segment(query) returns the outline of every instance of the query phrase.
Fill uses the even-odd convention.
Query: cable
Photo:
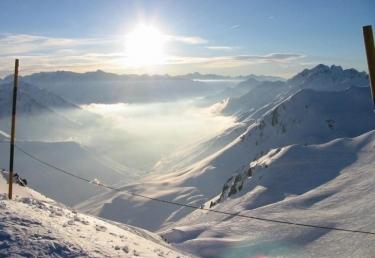
[[[238,213],[234,213],[206,208],[193,205],[187,204],[171,201],[155,198],[148,196],[127,191],[123,189],[116,188],[99,183],[95,183],[91,180],[76,175],[68,171],[55,166],[32,155],[16,145],[14,147],[32,159],[39,162],[44,165],[48,167],[52,168],[67,175],[86,182],[89,183],[98,185],[113,191],[125,193],[129,195],[139,197],[150,200],[177,206],[189,208],[195,210],[201,210],[214,213],[249,219],[262,221],[295,226],[324,229],[352,233],[358,233],[370,235],[375,235],[375,232],[366,231],[360,230],[355,230],[343,228],[316,225],[280,220],[246,215]]]
[[[40,159],[25,151],[16,145],[15,146],[16,150],[17,149],[29,157],[38,162],[56,170],[70,176],[81,180],[86,182],[91,183],[91,180],[89,180],[85,178],[78,176],[63,169],[57,167]]]

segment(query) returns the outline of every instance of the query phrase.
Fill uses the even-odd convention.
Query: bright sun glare
[[[145,66],[161,64],[165,61],[164,47],[166,39],[166,35],[160,32],[156,27],[149,25],[139,25],[131,32],[127,35],[126,40],[126,63],[127,63],[133,66]]]

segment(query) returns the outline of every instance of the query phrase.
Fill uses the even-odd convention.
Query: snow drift
[[[174,257],[192,257],[180,252],[156,235],[141,229],[88,216],[69,209],[29,188],[14,185],[14,200],[8,200],[5,191],[7,189],[6,174],[0,173],[0,246],[0,256],[5,257]]]

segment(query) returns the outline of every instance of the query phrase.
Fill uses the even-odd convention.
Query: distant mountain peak
[[[306,69],[301,72],[290,79],[288,81],[289,84],[302,88],[311,88],[316,90],[335,91],[339,90],[343,90],[349,87],[361,87],[368,86],[368,75],[364,72],[360,72],[352,68],[350,69],[344,69],[340,66],[334,65],[329,66],[324,64],[320,64],[310,69]]]
[[[333,65],[330,66],[322,64],[320,64],[309,70],[308,68],[307,71],[309,71],[313,73],[328,72],[342,72],[343,70],[343,68],[341,66]]]

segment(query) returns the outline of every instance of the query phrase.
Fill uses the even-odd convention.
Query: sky
[[[217,0],[172,0],[154,1],[138,0],[67,0],[63,1],[47,0],[0,0],[0,78],[12,72],[15,57],[20,59],[21,75],[42,71],[69,70],[79,72],[101,70],[118,73],[157,74],[184,74],[192,72],[211,73],[234,76],[252,74],[274,75],[287,78],[306,68],[312,67],[320,63],[341,65],[345,68],[355,68],[361,71],[367,69],[362,34],[362,25],[375,25],[375,1],[371,0],[242,0],[233,1]]]

